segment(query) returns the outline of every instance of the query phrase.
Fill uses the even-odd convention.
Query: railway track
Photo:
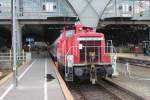
[[[91,83],[87,82],[89,83],[87,83],[83,82],[85,83],[80,83],[74,84],[76,83],[69,84],[69,88],[74,98],[74,100],[122,100],[120,99],[116,96],[111,93],[104,88],[97,84],[98,85],[91,85]]]
[[[143,99],[137,96],[136,96],[128,91],[127,91],[120,87],[108,81],[101,79],[101,81],[100,79],[96,85],[92,85],[88,82],[84,82],[76,83],[67,84],[75,100],[143,100]]]
[[[122,63],[127,63],[127,62],[131,64],[129,65],[132,65],[144,67],[150,68],[150,61],[148,60],[143,60],[137,59],[127,58],[119,57],[117,61],[117,62]]]
[[[109,82],[109,78],[108,80],[106,79],[101,79],[103,80],[99,80],[98,83],[98,84],[104,88],[108,91],[113,94],[121,100],[143,100],[145,99],[140,96],[136,94],[131,91],[126,89],[126,87],[122,86],[120,86],[117,84],[110,81]]]

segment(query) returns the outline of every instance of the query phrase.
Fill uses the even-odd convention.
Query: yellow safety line
[[[56,68],[56,66],[53,62],[51,58],[50,61],[52,62],[53,66],[54,69],[59,82],[62,89],[64,95],[66,99],[67,100],[74,100],[72,95],[69,90],[64,81],[60,74]]]

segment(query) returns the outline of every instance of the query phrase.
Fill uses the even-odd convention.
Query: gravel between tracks
[[[68,86],[74,98],[74,100],[122,100],[116,96],[101,86],[97,84],[98,85],[91,85],[93,84],[86,82],[88,83],[76,83],[68,84]]]
[[[98,84],[110,92],[115,95],[122,100],[143,100],[143,99],[130,91],[125,89],[124,87],[121,87],[116,84],[111,82],[106,79],[102,80],[100,80],[99,79]]]
[[[137,97],[139,96],[136,96],[130,92],[126,90],[125,90],[122,88],[113,83],[109,82],[105,80],[101,80],[101,78],[96,85],[92,85],[92,84],[88,82],[72,83],[67,83],[67,85],[69,88],[74,98],[74,100],[142,100],[144,99]]]

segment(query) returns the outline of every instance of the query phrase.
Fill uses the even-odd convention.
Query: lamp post
[[[17,48],[16,50],[17,44],[17,31],[16,20],[17,22],[16,16],[17,18],[16,13],[16,0],[11,0],[12,12],[12,40],[13,54],[13,82],[14,88],[17,87],[17,50],[16,52]]]

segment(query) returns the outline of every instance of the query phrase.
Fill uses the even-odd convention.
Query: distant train
[[[77,78],[78,79],[82,79],[86,78],[90,80],[93,84],[97,81],[98,77],[111,77],[117,75],[116,68],[116,53],[114,52],[114,48],[111,41],[110,40],[105,42],[104,34],[102,33],[95,33],[91,27],[86,27],[82,25],[74,25],[76,26],[68,27],[64,28],[61,35],[60,36],[49,48],[50,53],[53,55],[53,59],[58,62],[59,68],[61,71],[63,68],[63,71],[65,78],[66,81],[73,81]]]

